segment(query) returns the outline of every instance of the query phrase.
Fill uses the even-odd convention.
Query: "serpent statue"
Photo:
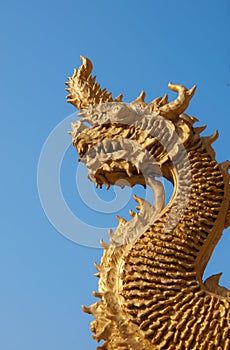
[[[98,301],[89,307],[83,307],[83,311],[93,315],[95,319],[91,323],[91,330],[96,341],[104,341],[96,348],[102,350],[152,350],[156,349],[173,350],[185,349],[200,350],[230,350],[230,293],[228,289],[219,285],[220,274],[211,276],[204,283],[202,279],[204,270],[216,245],[220,238],[224,229],[230,225],[230,190],[229,161],[219,164],[216,160],[212,144],[218,137],[217,131],[210,137],[200,135],[205,127],[193,127],[198,120],[184,113],[195,91],[195,86],[188,90],[185,86],[169,83],[169,88],[179,94],[173,102],[168,102],[168,96],[160,97],[146,104],[144,90],[137,99],[129,104],[122,102],[122,94],[114,99],[106,89],[102,90],[92,75],[92,62],[88,59],[81,56],[82,64],[67,81],[69,95],[66,97],[79,111],[80,119],[72,124],[72,139],[79,155],[79,159],[87,166],[89,179],[95,182],[97,186],[124,185],[133,186],[137,184],[151,187],[156,198],[153,205],[143,198],[133,197],[139,204],[137,214],[130,209],[131,221],[117,216],[119,223],[115,232],[110,231],[110,244],[101,241],[104,252],[100,265],[94,264],[98,271],[95,275],[100,278],[98,292],[93,292]],[[159,179],[161,175],[173,184],[173,194],[167,205],[164,204],[164,189]]]

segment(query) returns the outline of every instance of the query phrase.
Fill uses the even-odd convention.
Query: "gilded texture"
[[[177,99],[169,103],[167,96],[157,98],[149,104],[144,103],[144,92],[134,101],[129,104],[121,103],[120,97],[113,100],[106,90],[102,90],[91,76],[92,64],[88,59],[83,58],[83,64],[69,80],[70,101],[80,110],[81,119],[72,125],[72,138],[81,160],[89,168],[89,178],[100,187],[104,184],[108,188],[119,180],[124,180],[131,186],[138,184],[151,186],[155,194],[154,206],[142,198],[134,197],[138,204],[138,213],[130,211],[131,221],[117,217],[119,224],[116,232],[110,232],[110,244],[101,242],[104,252],[100,265],[95,264],[99,281],[98,292],[92,293],[100,300],[89,307],[83,307],[84,311],[94,315],[95,319],[91,324],[94,340],[105,340],[98,350],[152,350],[156,349],[169,350],[189,349],[194,350],[230,350],[230,293],[227,288],[219,286],[220,274],[212,276],[203,283],[202,275],[213,251],[224,229],[230,225],[230,207],[229,162],[217,163],[212,145],[218,136],[217,132],[208,138],[200,135],[204,128],[192,126],[199,120],[184,113],[195,91],[195,86],[189,90],[183,86],[169,83],[169,88],[178,93]],[[164,190],[157,178],[161,175],[171,181],[174,187],[174,193],[169,203],[164,207]]]

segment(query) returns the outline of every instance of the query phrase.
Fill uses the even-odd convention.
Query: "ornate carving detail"
[[[69,87],[65,89],[69,92],[67,101],[72,104],[80,110],[92,105],[101,103],[114,101],[113,100],[109,91],[108,93],[106,89],[101,89],[99,84],[96,81],[96,76],[92,77],[91,73],[93,68],[92,64],[90,60],[82,56],[80,56],[82,63],[81,67],[77,71],[75,68],[73,76],[69,78],[69,81],[65,84]],[[118,101],[122,101],[122,95],[120,95],[114,100]]]
[[[167,96],[158,98],[149,104],[144,103],[144,92],[133,102],[126,104],[117,99],[113,100],[110,93],[100,87],[91,76],[92,64],[88,59],[82,58],[83,64],[69,80],[70,102],[80,109],[82,118],[72,125],[72,138],[81,160],[89,168],[89,178],[101,187],[104,183],[108,187],[123,178],[131,186],[139,184],[152,186],[157,201],[153,205],[141,198],[135,197],[139,212],[130,211],[131,221],[117,217],[119,224],[115,232],[110,231],[110,244],[101,242],[104,252],[100,265],[94,264],[98,272],[94,275],[100,278],[98,291],[92,294],[100,300],[89,307],[83,307],[83,311],[94,315],[95,319],[91,324],[94,340],[106,340],[97,350],[152,350],[156,349],[169,350],[190,349],[188,350],[230,349],[230,292],[219,284],[220,274],[210,277],[203,284],[202,276],[207,263],[224,229],[230,225],[230,195],[229,174],[230,162],[217,164],[212,144],[218,138],[218,131],[208,138],[200,135],[205,127],[193,128],[197,118],[183,114],[195,91],[195,86],[189,90],[182,86],[169,83],[169,88],[179,93],[178,98],[173,102],[168,102]],[[168,205],[164,208],[164,191],[157,178],[161,174],[174,184],[174,193]]]

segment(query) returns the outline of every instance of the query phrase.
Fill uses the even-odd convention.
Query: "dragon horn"
[[[194,94],[196,89],[196,88],[195,84],[189,91],[185,86],[181,85],[173,84],[169,81],[168,87],[173,91],[178,92],[179,95],[178,95],[177,99],[169,103],[162,105],[164,106],[159,106],[159,104],[154,103],[155,101],[152,102],[147,106],[151,109],[155,111],[161,115],[162,116],[166,117],[167,119],[174,120],[181,114],[185,111],[188,106],[190,101]]]
[[[73,76],[68,78],[70,80],[65,84],[69,87],[65,89],[70,93],[67,97],[67,102],[71,103],[80,110],[88,107],[88,106],[106,102],[113,102],[113,100],[110,92],[105,89],[101,90],[100,85],[95,82],[97,76],[92,77],[91,73],[93,68],[92,62],[87,58],[80,56],[81,62],[82,60],[82,65],[76,70],[75,68]]]

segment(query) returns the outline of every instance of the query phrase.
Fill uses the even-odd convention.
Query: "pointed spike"
[[[99,266],[96,262],[94,262],[94,266],[98,272],[100,272],[101,268],[100,264]]]
[[[83,305],[82,306],[82,311],[88,314],[92,314],[92,312],[91,307],[87,307]]]
[[[123,96],[123,94],[120,94],[113,100],[117,102],[122,102]]]
[[[112,238],[114,234],[112,229],[109,229],[108,231],[110,239]]]
[[[112,92],[107,92],[107,96],[109,99],[112,95]]]
[[[165,94],[163,98],[162,98],[160,102],[159,100],[159,105],[160,107],[168,103],[168,94]]]
[[[93,291],[92,293],[94,297],[102,299],[101,298],[103,297],[103,293]]]
[[[100,278],[100,273],[96,273],[92,276],[94,276],[98,278]]]
[[[124,225],[127,221],[123,218],[118,215],[117,214],[116,219],[117,219],[119,223]]]
[[[82,61],[82,64],[80,68],[79,69],[80,72],[81,68],[82,68],[85,74],[90,75],[91,71],[92,73],[93,67],[92,62],[87,58],[83,56],[80,56],[80,60]],[[78,71],[79,70],[76,70],[76,74]]]
[[[142,90],[139,97],[140,97],[141,101],[144,102],[144,101],[146,94],[144,90]]]
[[[159,98],[156,98],[153,100],[148,104],[148,108],[152,111],[157,107],[158,107],[161,101],[162,101],[162,97],[157,97]]]
[[[208,126],[206,125],[198,127],[193,128],[195,129],[193,130],[198,134],[202,133],[206,128]]]
[[[193,116],[190,117],[190,118],[193,124],[196,122],[199,122],[199,119]]]
[[[161,96],[154,99],[154,100],[150,102],[150,104],[154,104],[158,105],[161,100],[162,102],[162,97]]]
[[[146,95],[145,91],[143,89],[140,94],[134,101],[129,104],[134,105],[141,105],[146,106],[146,104],[144,100]]]
[[[219,136],[219,133],[217,129],[213,134],[208,137],[208,139],[211,144],[217,140]]]
[[[192,97],[193,97],[194,94],[196,90],[197,86],[195,85],[189,90],[188,90],[186,94]]]
[[[129,213],[131,217],[134,217],[138,214],[134,212],[133,212],[130,208]]]
[[[222,276],[222,272],[217,274],[216,274],[209,277],[205,280],[204,285],[209,286],[216,288],[219,284],[220,278]]]
[[[134,196],[133,197],[136,202],[141,206],[143,206],[145,202],[146,201],[142,198],[141,198],[134,194]]]
[[[111,246],[109,244],[103,241],[103,239],[101,239],[100,242],[101,247],[105,249],[107,249]]]

